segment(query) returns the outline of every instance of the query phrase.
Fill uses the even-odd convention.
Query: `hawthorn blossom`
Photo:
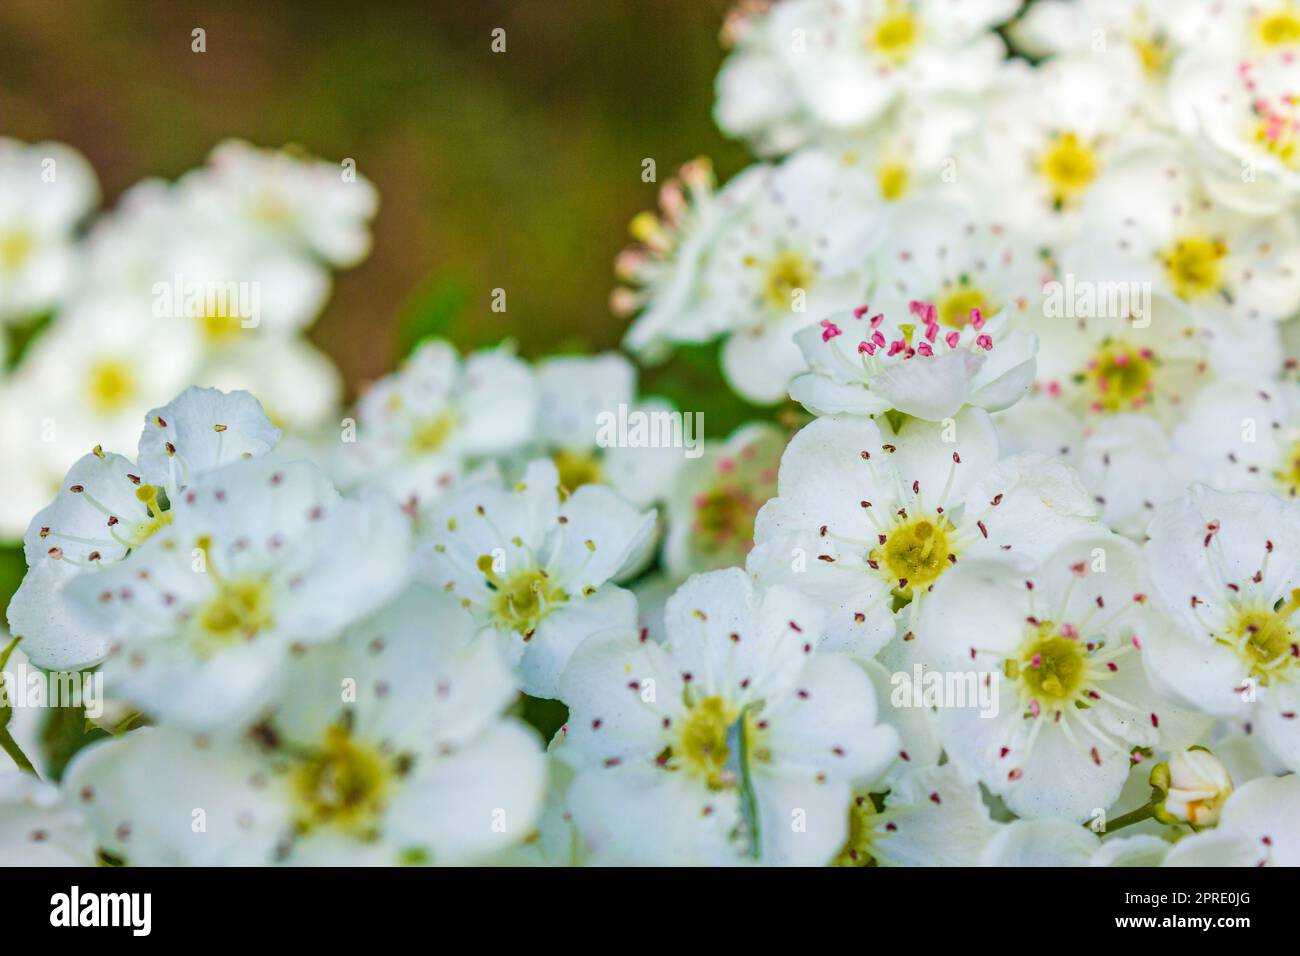
[[[898,749],[894,730],[877,724],[874,691],[865,674],[846,657],[818,652],[824,615],[815,603],[786,588],[757,589],[738,568],[691,577],[669,600],[665,614],[667,641],[662,647],[624,630],[593,635],[573,654],[559,691],[571,709],[562,755],[577,771],[566,799],[576,827],[598,862],[650,864],[825,864],[847,839],[852,781],[874,778]]]

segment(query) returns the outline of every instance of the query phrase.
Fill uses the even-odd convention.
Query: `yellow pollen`
[[[117,359],[106,358],[95,361],[88,370],[86,386],[89,404],[98,414],[109,415],[119,412],[133,400],[137,393],[137,384],[133,370],[127,362]]]
[[[35,245],[33,238],[27,232],[15,230],[0,233],[0,272],[16,272],[28,258]]]
[[[877,865],[873,852],[873,844],[876,828],[882,821],[870,794],[863,792],[854,793],[849,809],[848,834],[844,846],[831,865],[838,867],[865,867]]]
[[[1286,676],[1300,665],[1300,638],[1292,628],[1290,620],[1300,609],[1300,587],[1291,592],[1289,600],[1275,608],[1261,606],[1238,608],[1225,638],[1220,638],[1221,642],[1231,645],[1242,661],[1250,667],[1250,674],[1263,686],[1268,686],[1271,680]]]
[[[198,612],[197,620],[203,637],[220,644],[226,644],[241,639],[250,639],[273,625],[270,588],[268,582],[263,578],[240,579],[227,581],[217,578],[217,594]]]
[[[896,595],[906,600],[928,589],[941,575],[951,563],[950,554],[956,554],[952,539],[955,529],[946,517],[937,515],[932,517],[920,517],[904,520],[888,533],[883,544],[871,550],[868,556],[894,585]]]
[[[482,555],[476,565],[484,574],[489,587],[496,592],[491,602],[491,613],[497,625],[516,632],[526,639],[530,639],[539,624],[554,607],[569,601],[569,595],[552,581],[543,569],[530,568],[518,572],[508,579],[502,579],[494,569],[492,555]]]
[[[407,440],[407,449],[414,456],[433,454],[441,450],[455,430],[457,423],[455,416],[448,412],[443,412],[417,425],[410,433]]]
[[[908,59],[917,40],[919,31],[917,20],[911,12],[895,2],[890,2],[883,15],[868,28],[868,45],[881,58],[895,65],[901,64]]]
[[[1256,34],[1261,44],[1270,47],[1300,45],[1300,11],[1289,4],[1259,16],[1256,23]]]
[[[1003,671],[1010,680],[1020,680],[1025,694],[1049,709],[1057,709],[1076,700],[1084,689],[1088,670],[1085,649],[1080,640],[1058,635],[1052,623],[1043,623],[1030,630],[1030,635],[1018,658],[1006,660]]]
[[[989,318],[994,313],[995,308],[981,289],[968,285],[964,279],[955,287],[944,294],[936,305],[937,316],[940,322],[952,328],[963,328],[969,323],[971,310],[978,309],[984,318]]]
[[[876,171],[878,187],[882,198],[888,201],[896,201],[903,197],[908,189],[910,177],[908,168],[905,164],[896,162],[887,162],[880,165]]]
[[[1156,364],[1150,352],[1119,341],[1106,341],[1091,363],[1085,377],[1091,387],[1090,405],[1093,410],[1113,413],[1140,407],[1148,401],[1154,388]]]
[[[158,486],[142,485],[135,490],[136,499],[146,505],[148,516],[146,520],[138,523],[133,527],[130,542],[131,547],[137,547],[162,528],[170,524],[172,519],[171,511],[164,511],[159,499],[161,490]]]
[[[297,808],[295,823],[304,832],[320,827],[335,827],[356,838],[371,839],[379,834],[381,820],[397,771],[392,762],[375,748],[354,740],[346,728],[336,725],[327,730],[322,748],[294,770],[292,779]]]
[[[735,783],[726,769],[729,757],[728,732],[739,717],[739,710],[722,696],[712,696],[700,700],[692,706],[682,723],[675,743],[671,750],[676,764],[703,778],[711,789],[721,789]]]
[[[1283,459],[1282,467],[1275,469],[1273,474],[1275,479],[1285,490],[1289,496],[1294,497],[1300,494],[1300,438],[1292,442]]]
[[[1185,300],[1194,299],[1217,291],[1219,287],[1221,261],[1228,253],[1226,244],[1219,240],[1200,236],[1187,236],[1177,240],[1174,245],[1161,256],[1169,283],[1176,295]]]
[[[795,290],[807,291],[815,279],[815,273],[813,267],[803,255],[793,250],[784,250],[766,264],[762,285],[762,299],[771,309],[779,311],[789,311],[793,309]]]
[[[552,454],[552,459],[557,469],[562,494],[566,497],[584,485],[601,483],[603,476],[603,470],[600,459],[595,452],[579,452],[562,449]]]
[[[1095,178],[1098,171],[1097,159],[1092,149],[1073,132],[1066,132],[1056,136],[1039,161],[1039,172],[1048,181],[1054,206],[1060,209],[1079,197]]]

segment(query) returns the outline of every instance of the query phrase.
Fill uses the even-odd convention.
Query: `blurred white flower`
[[[530,835],[540,810],[545,783],[544,759],[535,734],[500,714],[516,694],[510,671],[489,642],[474,641],[474,624],[452,601],[417,586],[353,627],[341,642],[309,649],[292,664],[293,692],[267,720],[242,737],[221,734],[193,736],[172,727],[146,728],[86,749],[68,769],[64,790],[79,801],[102,848],[132,865],[460,864],[481,861]]]
[[[477,352],[462,361],[452,346],[440,340],[423,343],[397,371],[373,384],[358,401],[355,440],[343,440],[335,459],[344,487],[376,487],[414,515],[422,515],[462,477],[469,462],[519,449],[532,437],[536,415],[536,385],[532,371],[506,347]]]
[[[12,139],[0,138],[0,332],[4,323],[31,318],[58,305],[74,285],[79,255],[75,235],[77,227],[99,200],[98,184],[93,170],[81,155],[65,145],[48,142],[26,145]]]
[[[1018,6],[1017,0],[983,0],[957,5],[939,0],[788,0],[782,3],[741,5],[729,20],[724,36],[734,47],[718,74],[715,117],[723,132],[749,140],[760,154],[783,154],[825,133],[859,130],[876,120],[905,93],[979,92],[996,76],[1006,48],[990,28],[1012,17]]]

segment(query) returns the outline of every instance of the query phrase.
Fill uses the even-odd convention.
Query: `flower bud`
[[[1209,751],[1198,747],[1174,754],[1166,763],[1159,764],[1152,770],[1150,783],[1165,796],[1157,806],[1157,818],[1166,823],[1189,823],[1195,826],[1210,826],[1217,822],[1222,808],[1233,789],[1231,778],[1221,761]]]

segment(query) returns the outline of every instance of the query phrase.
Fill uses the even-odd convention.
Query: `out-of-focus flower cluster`
[[[641,393],[634,364],[618,353],[521,359],[511,343],[469,354],[427,339],[344,414],[338,434],[318,427],[337,399],[331,378],[289,370],[328,285],[328,271],[363,256],[374,191],[348,172],[230,144],[177,185],[142,185],[82,240],[75,229],[94,198],[89,173],[61,148],[6,146],[14,170],[57,156],[64,192],[0,189],[0,312],[14,321],[54,314],[5,383],[0,415],[30,429],[44,407],[71,438],[41,453],[21,436],[11,508],[24,509],[26,576],[7,613],[25,673],[101,690],[97,733],[50,782],[0,775],[0,845],[33,860],[146,864],[441,863],[792,865],[1300,865],[1300,151],[1300,7],[1289,1],[746,0],[726,20],[715,119],[762,158],[721,185],[706,160],[687,162],[631,226],[634,243],[617,258],[613,310],[631,319],[624,347],[649,366],[716,343],[721,375],[755,419],[728,435],[707,434],[710,412]],[[266,322],[246,338],[248,309],[202,310],[192,319],[139,310],[176,275],[256,281]],[[30,732],[14,706],[1,740],[23,765]]]

